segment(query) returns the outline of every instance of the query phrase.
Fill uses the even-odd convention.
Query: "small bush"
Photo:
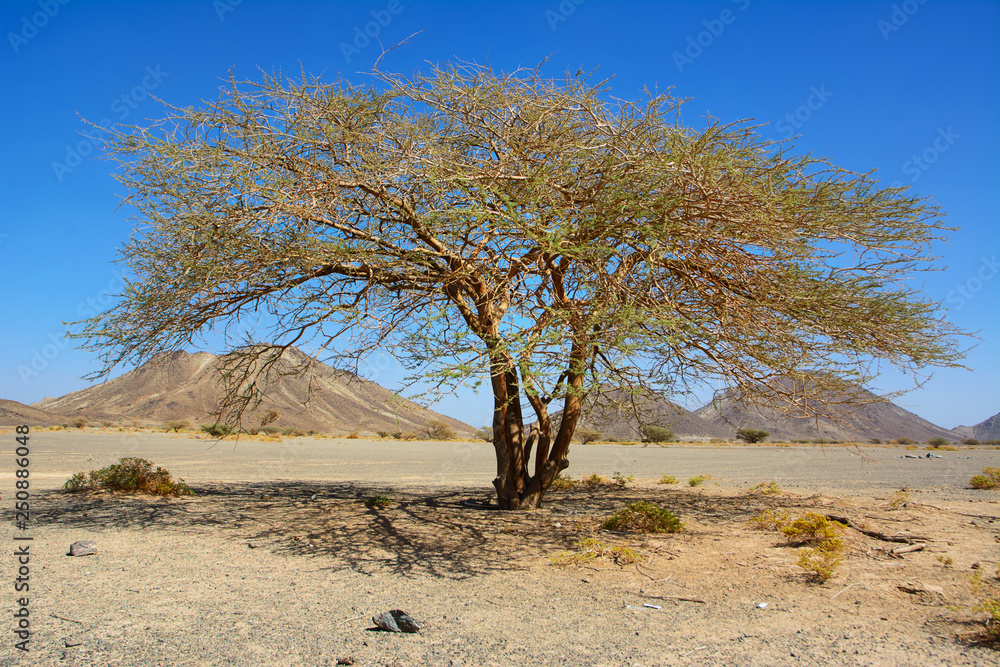
[[[599,486],[605,484],[607,480],[595,473],[583,478],[582,481],[586,486],[590,487],[594,487]]]
[[[185,428],[189,425],[189,422],[185,420],[170,420],[163,423],[163,429],[172,431],[176,433]]]
[[[869,440],[870,444],[880,444],[882,443],[881,439],[877,438],[872,438]]]
[[[837,552],[816,548],[808,548],[801,551],[797,564],[798,566],[812,573],[813,577],[820,582],[824,582],[832,577],[837,566],[842,562],[842,558]]]
[[[156,495],[194,495],[193,491],[180,479],[174,482],[170,473],[161,467],[153,468],[153,463],[144,459],[124,456],[118,463],[87,473],[79,472],[70,477],[64,484],[64,490],[71,492],[102,489],[117,492],[149,493]]]
[[[772,481],[770,482],[763,482],[757,485],[750,490],[750,493],[760,493],[766,495],[774,495],[782,493],[780,487],[776,482]]]
[[[949,441],[942,437],[936,437],[928,440],[927,443],[932,448],[940,448],[944,446],[949,444]]]
[[[293,427],[285,427],[281,429],[281,435],[288,437],[302,437],[308,434],[305,431],[299,428]]]
[[[962,444],[967,445],[974,446],[982,444],[978,439],[970,437],[971,438],[965,438],[962,442]]]
[[[352,432],[348,434],[347,434],[346,438],[349,439],[359,439],[359,434],[356,432]]]
[[[86,427],[88,422],[85,418],[80,417],[72,420],[72,425],[77,428],[82,429]]]
[[[710,475],[699,475],[688,479],[688,486],[693,487],[699,486],[713,477]]]
[[[761,442],[771,435],[766,431],[758,429],[741,428],[736,431],[737,438],[751,444]]]
[[[621,473],[616,471],[612,476],[613,483],[621,487],[625,487],[628,483],[634,481],[634,476],[631,475],[625,476]]]
[[[790,523],[791,519],[787,511],[783,510],[777,513],[770,510],[765,510],[749,520],[750,528],[754,530],[759,530],[775,532],[779,531]]]
[[[369,508],[383,508],[392,504],[392,499],[385,495],[378,495],[366,498],[363,503]]]
[[[390,437],[390,433],[386,431],[376,431],[377,435],[382,438],[386,438]]]
[[[599,541],[593,538],[587,538],[578,543],[579,551],[575,553],[563,552],[549,558],[556,565],[565,565],[572,564],[583,565],[602,557],[607,557],[620,567],[637,562],[643,558],[643,554],[629,547],[622,545],[607,547]]]
[[[576,488],[577,483],[570,475],[563,476],[560,472],[553,481],[550,487],[557,490],[571,490]]]
[[[427,439],[434,440],[449,440],[454,439],[456,435],[452,427],[444,422],[437,420],[435,420],[430,422],[425,432]]]
[[[657,425],[649,425],[642,428],[644,442],[660,443],[673,441],[675,436],[671,430],[665,427]]]
[[[912,445],[916,444],[914,440],[909,438],[903,437],[894,440],[892,444],[908,445]]]
[[[574,435],[581,443],[586,444],[600,440],[603,434],[601,432],[590,428],[584,427],[582,428],[577,428]]]
[[[970,480],[970,486],[977,489],[995,489],[1000,487],[1000,468],[992,467],[987,467],[983,469],[983,475],[975,475]]]
[[[200,425],[200,429],[204,432],[214,437],[220,438],[224,437],[232,432],[232,426],[228,424],[222,424],[217,423],[213,424]]]
[[[901,490],[894,493],[893,495],[889,500],[889,509],[895,510],[905,508],[910,500],[909,493],[905,490]]]
[[[841,524],[833,521],[824,516],[808,512],[780,529],[790,544],[794,546],[810,545],[826,551],[838,551],[842,549],[843,543],[839,536],[840,532],[843,528]]]
[[[678,480],[675,476],[663,474],[660,479],[657,483],[660,484],[677,484]]]
[[[273,409],[268,409],[264,414],[258,415],[259,421],[259,430],[277,421],[281,417],[280,413]]]
[[[640,501],[632,503],[628,503],[624,509],[619,510],[602,522],[601,527],[610,530],[663,533],[675,533],[683,530],[684,524],[672,513],[668,510],[646,501]]]
[[[484,441],[492,443],[493,441],[493,432],[492,427],[488,426],[484,426],[477,430],[475,434],[476,438]]]

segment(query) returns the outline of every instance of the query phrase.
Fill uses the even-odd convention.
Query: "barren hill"
[[[255,425],[261,414],[272,408],[282,416],[273,424],[332,433],[389,431],[420,432],[432,421],[443,421],[460,434],[475,431],[472,427],[406,400],[375,383],[317,362],[305,374],[292,374],[307,358],[300,350],[288,349],[276,365],[280,375],[265,388],[265,401],[252,413],[244,415],[244,425]],[[168,420],[189,420],[195,423],[209,422],[222,393],[218,368],[219,356],[204,352],[192,353],[177,351],[162,354],[140,367],[105,383],[56,398],[46,398],[32,406],[74,417],[82,416],[92,421],[129,419],[155,424]]]
[[[959,433],[938,426],[888,401],[877,401],[875,395],[861,388],[854,388],[858,396],[863,402],[859,405],[842,408],[836,422],[827,418],[808,418],[794,415],[794,411],[782,412],[784,407],[791,408],[791,404],[779,401],[776,406],[748,404],[737,399],[733,392],[727,391],[715,401],[696,410],[695,414],[717,425],[730,425],[734,428],[757,428],[770,432],[771,439],[804,440],[866,441],[876,438],[886,441],[907,437],[919,443],[938,436],[953,441],[962,440]],[[830,400],[838,404],[843,396],[831,396]]]
[[[61,425],[69,422],[70,418],[63,415],[53,413],[11,400],[0,399],[0,426],[11,427],[19,425],[38,426],[48,426]]]
[[[712,423],[677,405],[661,398],[651,398],[633,397],[619,389],[607,389],[595,399],[588,400],[578,427],[587,427],[601,432],[603,438],[614,438],[631,441],[643,439],[643,425],[656,425],[668,428],[679,438],[734,439],[734,429],[727,426]],[[552,415],[554,422],[562,415],[560,410]],[[641,415],[641,421],[636,415],[636,411]]]
[[[1000,413],[999,413],[973,426],[960,426],[955,428],[954,431],[961,434],[966,437],[971,437],[983,441],[1000,439]]]

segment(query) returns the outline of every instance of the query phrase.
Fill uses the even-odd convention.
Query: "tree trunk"
[[[579,369],[585,354],[583,346],[574,342],[570,355],[570,371],[566,374],[569,391],[564,401],[562,417],[557,435],[552,439],[547,410],[537,399],[530,399],[538,416],[538,430],[525,439],[520,387],[517,373],[505,359],[496,359],[493,365],[492,382],[495,404],[493,427],[493,440],[497,458],[497,475],[493,482],[497,495],[498,506],[508,511],[540,508],[544,495],[560,472],[568,466],[568,452],[572,436],[582,411],[583,376]],[[529,463],[531,448],[536,437],[538,442],[534,474],[530,474]]]

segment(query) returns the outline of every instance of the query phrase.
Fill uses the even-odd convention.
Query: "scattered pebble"
[[[71,556],[78,556],[95,555],[97,552],[97,546],[95,542],[91,540],[84,540],[75,542],[70,545],[69,554]]]
[[[375,625],[384,631],[414,633],[419,631],[423,626],[402,610],[394,609],[373,617],[372,620]]]

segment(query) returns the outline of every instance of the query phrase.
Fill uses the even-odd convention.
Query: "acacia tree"
[[[790,377],[822,394],[870,379],[879,359],[907,372],[959,363],[953,329],[906,280],[930,265],[929,245],[945,231],[935,205],[814,157],[790,155],[783,144],[764,141],[747,122],[725,125],[708,118],[699,130],[682,124],[679,99],[651,92],[638,102],[609,101],[606,84],[578,77],[547,78],[537,69],[504,74],[464,64],[408,77],[374,70],[368,85],[265,77],[259,82],[235,82],[201,109],[169,107],[165,118],[146,127],[121,127],[106,140],[141,226],[120,252],[131,277],[115,307],[84,323],[85,346],[102,354],[102,376],[118,364],[143,362],[159,352],[188,346],[205,330],[221,330],[235,340],[235,324],[261,315],[268,331],[249,334],[267,345],[236,345],[227,376],[233,382],[223,406],[230,418],[243,412],[260,375],[286,346],[309,341],[339,362],[354,362],[375,349],[390,350],[422,379],[441,389],[488,377],[494,403],[493,436],[498,504],[509,509],[537,507],[557,474],[568,465],[568,449],[588,391],[608,385],[670,395],[708,378],[724,377],[745,395],[773,396]],[[555,421],[548,411],[553,401],[562,411]]]

